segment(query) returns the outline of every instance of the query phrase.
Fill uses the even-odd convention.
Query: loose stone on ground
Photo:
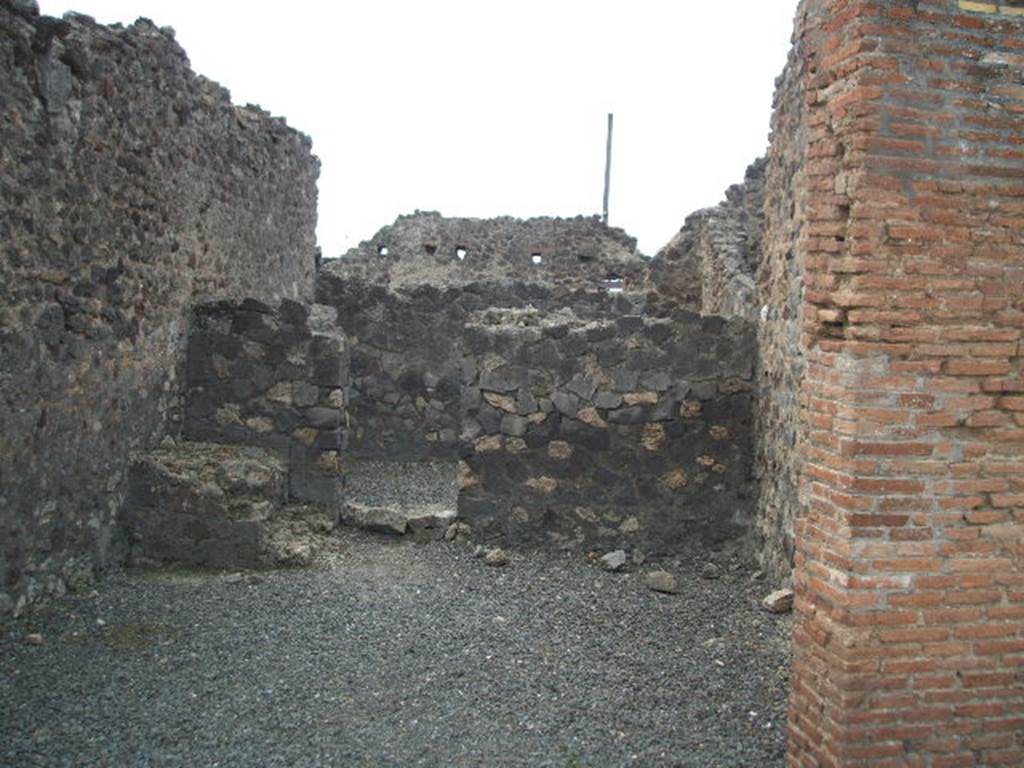
[[[706,582],[699,578],[699,558],[670,566],[686,590],[667,598],[648,592],[638,579],[600,574],[579,554],[515,549],[515,567],[491,571],[473,558],[473,547],[340,530],[334,547],[307,569],[248,572],[230,583],[225,573],[182,567],[117,573],[97,583],[95,595],[72,594],[20,620],[0,624],[0,679],[13,682],[0,697],[0,765],[52,768],[70,765],[138,766],[140,755],[158,755],[160,765],[289,766],[383,766],[562,768],[569,766],[751,766],[781,768],[784,760],[789,617],[768,615],[760,606],[764,588],[741,573]],[[40,646],[27,645],[30,633],[46,639]]]
[[[651,590],[658,592],[669,594],[678,594],[680,590],[676,578],[671,574],[665,571],[654,571],[649,573],[645,577],[645,585]]]

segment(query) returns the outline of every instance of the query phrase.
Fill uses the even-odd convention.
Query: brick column
[[[794,658],[790,766],[929,766],[1024,765],[1024,279],[1024,9],[1019,2],[804,0],[797,19],[797,52],[778,102],[790,105],[788,136],[776,134],[773,156],[797,152],[803,163],[791,181],[796,237],[793,259],[803,264],[802,347],[807,370],[799,387],[800,513],[796,524]],[[774,162],[768,174],[780,173],[785,163]]]

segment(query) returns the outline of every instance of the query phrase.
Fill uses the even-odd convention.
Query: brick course
[[[786,127],[770,157],[768,189],[794,152],[805,161],[789,189],[797,222],[769,215],[767,240],[796,228],[795,260],[804,266],[799,324],[806,373],[799,387],[798,441],[800,510],[796,524],[794,658],[790,766],[938,766],[1024,764],[1024,627],[1020,610],[1024,597],[1024,433],[1020,419],[1024,322],[1024,143],[1021,65],[1024,60],[1024,9],[1015,5],[935,0],[876,2],[865,0],[804,0],[797,16],[798,67],[792,61],[777,101],[776,128]]]

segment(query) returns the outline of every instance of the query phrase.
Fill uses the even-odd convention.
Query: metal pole
[[[608,113],[606,153],[606,164],[604,182],[603,211],[603,221],[606,226],[609,220],[609,204],[612,149],[613,113]]]

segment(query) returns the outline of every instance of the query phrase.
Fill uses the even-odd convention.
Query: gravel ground
[[[346,530],[315,569],[237,575],[177,569],[112,573],[90,593],[68,596],[26,618],[0,625],[0,764],[7,766],[516,766],[570,768],[617,766],[782,766],[790,621],[761,611],[758,602],[769,587],[725,563],[719,579],[701,579],[701,562],[661,561],[620,573],[606,573],[582,556],[512,550],[507,568],[487,568],[466,544],[422,544]],[[643,586],[643,573],[656,567],[675,572],[683,591],[677,595],[654,594]]]
[[[372,507],[389,507],[397,509],[414,509],[418,511],[440,509],[457,510],[458,489],[457,484],[457,463],[448,461],[391,462],[385,461],[357,460],[346,463],[346,498],[350,501]]]

